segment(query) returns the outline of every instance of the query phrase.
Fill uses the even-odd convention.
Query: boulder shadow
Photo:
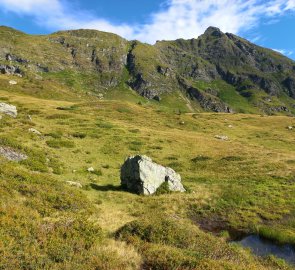
[[[91,183],[90,186],[93,189],[99,191],[105,191],[103,192],[110,191],[126,191],[120,186],[115,186],[110,184],[108,185],[98,185],[94,183]]]

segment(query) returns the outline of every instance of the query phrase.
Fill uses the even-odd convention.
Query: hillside
[[[208,29],[205,34],[195,40],[160,41],[154,46],[125,40],[113,34],[87,30],[58,32],[48,36],[33,36],[2,26],[0,32],[0,83],[0,102],[17,106],[17,117],[1,114],[0,131],[0,269],[60,270],[75,269],[87,270],[130,269],[198,269],[285,270],[294,269],[294,264],[273,256],[258,256],[235,242],[248,235],[257,235],[276,244],[289,244],[290,250],[295,244],[295,120],[291,114],[294,101],[292,84],[282,83],[289,77],[292,82],[294,75],[294,62],[273,51],[261,48],[230,34],[224,34],[214,28]],[[172,168],[180,174],[187,192],[183,193],[163,191],[151,196],[142,196],[128,192],[120,186],[120,167],[128,155],[145,154],[158,163]],[[254,75],[274,86],[263,90],[261,82],[251,80]],[[247,45],[242,53],[236,49]],[[272,109],[284,106],[289,110]],[[239,59],[232,57],[240,52]]]
[[[0,27],[0,58],[1,72],[21,74],[23,78],[36,84],[40,81],[54,83],[56,87],[68,86],[77,96],[86,94],[98,97],[122,99],[128,99],[136,93],[146,98],[158,101],[161,105],[187,111],[241,112],[248,113],[281,114],[293,114],[295,110],[295,62],[276,52],[257,46],[237,36],[228,33],[224,34],[217,28],[211,27],[207,29],[205,33],[196,39],[189,40],[159,41],[153,46],[135,41],[128,41],[116,35],[92,30],[79,30],[58,32],[47,36],[36,36],[28,35],[7,27]],[[35,90],[35,94],[50,95],[39,90]],[[57,98],[60,94],[57,88],[53,96]]]

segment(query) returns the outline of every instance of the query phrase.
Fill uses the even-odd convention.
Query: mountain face
[[[0,73],[17,75],[26,78],[48,78],[62,84],[65,76],[80,78],[83,89],[89,91],[95,95],[106,95],[116,89],[128,86],[142,96],[160,102],[167,97],[171,100],[177,97],[182,97],[176,102],[185,102],[190,109],[220,112],[243,112],[272,114],[276,113],[295,114],[295,62],[272,50],[260,47],[235,35],[221,32],[218,28],[210,27],[198,39],[167,41],[159,41],[154,46],[135,41],[128,41],[116,35],[92,30],[84,30],[64,31],[42,36],[32,36],[7,27],[0,27]]]

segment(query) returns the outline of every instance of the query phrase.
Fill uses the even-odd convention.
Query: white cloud
[[[40,15],[44,12],[49,14],[49,12],[57,12],[59,13],[62,9],[62,5],[60,1],[58,0],[0,0],[0,4],[6,11],[10,11],[21,14],[23,13],[26,14],[30,14],[36,16]]]
[[[287,3],[285,9],[286,10],[291,10],[295,9],[295,0],[291,0],[287,1]]]
[[[5,11],[28,15],[32,16],[38,24],[46,27],[51,30],[72,29],[83,28],[96,29],[116,33],[128,39],[138,39],[149,43],[153,43],[157,40],[183,38],[193,38],[203,33],[206,28],[210,26],[218,26],[223,32],[239,33],[240,31],[249,29],[257,25],[262,17],[268,17],[270,20],[290,10],[295,10],[295,0],[272,0],[268,1],[260,0],[165,0],[162,10],[150,15],[149,21],[143,24],[132,25],[124,24],[115,24],[102,18],[98,18],[92,14],[86,11],[75,11],[68,0],[0,0],[0,5]]]
[[[242,30],[246,30],[251,28],[258,24],[262,16],[272,18],[277,15],[279,15],[288,10],[295,10],[295,0],[283,1],[285,0],[274,0],[270,1],[258,0],[176,0],[170,0],[168,6],[167,10],[153,14],[151,22],[144,25],[140,33],[136,33],[136,37],[141,40],[145,40],[151,43],[158,39],[192,38],[197,36],[204,32],[205,29],[210,26],[216,26],[225,32],[238,33]]]
[[[0,4],[6,12],[13,12],[15,13],[33,16],[35,22],[42,26],[44,26],[51,30],[62,30],[86,28],[116,33],[127,38],[131,38],[134,31],[132,27],[124,24],[118,25],[113,24],[102,18],[95,18],[93,15],[86,11],[77,11],[73,10],[69,2],[58,0],[0,0]]]

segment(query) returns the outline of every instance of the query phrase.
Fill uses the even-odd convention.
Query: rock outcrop
[[[166,167],[160,165],[153,162],[149,157],[145,156],[138,155],[136,156],[132,156],[126,159],[125,163],[121,166],[121,185],[128,190],[139,194],[150,195],[156,192],[156,191],[163,183],[167,182],[169,190],[173,191],[177,191],[184,192],[185,190],[181,183],[181,179],[180,175],[176,173],[173,169]]]
[[[41,132],[33,128],[29,128],[29,130],[28,131],[37,135],[42,135]]]
[[[66,183],[70,186],[74,187],[81,188],[83,187],[81,183],[72,181],[66,181]]]
[[[0,74],[7,74],[12,75],[17,74],[21,74],[21,72],[20,68],[16,66],[6,65],[0,65]]]
[[[1,146],[0,149],[0,156],[2,156],[7,159],[11,161],[14,161],[19,162],[28,158],[26,155],[19,152],[9,147],[3,146]]]
[[[14,118],[17,117],[17,108],[13,105],[8,104],[4,103],[0,103],[0,113],[3,113],[10,116]]]
[[[69,75],[77,75],[83,78],[83,88],[87,89],[87,94],[96,96],[100,99],[104,98],[108,92],[123,87],[129,87],[145,98],[168,104],[175,107],[186,105],[190,111],[200,110],[229,113],[234,112],[257,112],[271,114],[283,113],[288,114],[295,114],[295,62],[276,52],[256,45],[244,39],[229,33],[224,33],[215,27],[210,27],[199,37],[188,40],[180,39],[173,41],[159,41],[154,45],[145,44],[138,41],[128,41],[114,34],[91,30],[83,30],[61,31],[47,36],[47,38],[22,34],[14,36],[15,30],[0,26],[0,74],[11,75],[21,77],[25,75],[30,80],[35,79],[42,80],[40,74],[65,72]],[[62,78],[58,76],[50,76],[52,80],[63,84]],[[264,102],[266,97],[270,97],[276,102]],[[12,46],[8,44],[19,44],[22,46]],[[1,38],[1,32],[5,38]],[[10,36],[7,31],[11,32]]]

